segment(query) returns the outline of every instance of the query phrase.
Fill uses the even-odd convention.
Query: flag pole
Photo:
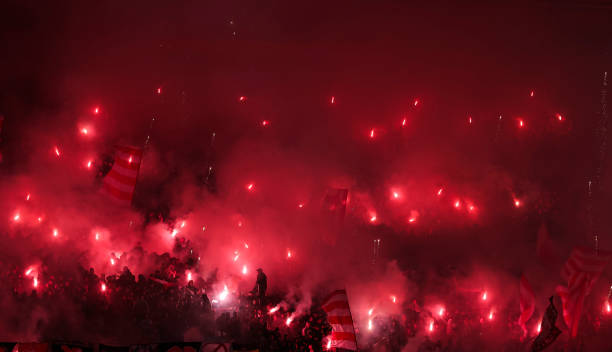
[[[356,351],[359,351],[357,338],[357,334],[354,325],[354,320],[352,318],[352,313],[350,308],[350,304],[348,304],[348,310],[351,317],[351,320],[353,320],[353,331],[355,331],[355,339]],[[348,300],[348,292],[345,287],[344,291],[345,290],[347,298],[347,302]]]

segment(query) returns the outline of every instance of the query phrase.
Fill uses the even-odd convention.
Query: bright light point
[[[415,107],[418,106],[419,102],[418,98],[417,100],[416,98],[413,103],[414,108]]]
[[[294,316],[291,316],[287,318],[285,324],[288,326],[290,326],[294,318],[292,317]]]
[[[186,224],[186,222],[185,221],[182,221],[181,226],[179,227],[184,228]]]
[[[14,221],[16,222],[20,220],[20,214],[16,214],[13,218]]]
[[[437,196],[439,197],[441,196],[443,192],[443,188],[439,188],[439,190],[437,192]]]
[[[482,296],[482,300],[485,301],[487,300],[487,292],[485,291]]]
[[[564,120],[564,117],[560,114],[556,114],[556,119],[561,122],[562,121]]]
[[[416,218],[414,217],[412,217],[408,219],[409,224],[410,223],[412,223],[416,222]]]
[[[491,311],[488,316],[488,318],[489,320],[493,320],[493,312]]]
[[[372,330],[373,328],[373,326],[372,319],[369,319],[368,322],[368,330]]]
[[[234,263],[235,262],[238,260],[239,256],[239,254],[236,254],[234,258],[233,259]]]
[[[609,302],[607,302],[606,305],[606,312],[609,313],[611,312],[611,307]]]
[[[459,207],[460,209],[461,204],[459,200],[456,200],[454,203],[454,207],[458,209]]]
[[[393,194],[392,195],[394,199],[399,199],[400,197],[399,193],[395,191],[391,193]]]
[[[290,250],[288,250],[287,253],[287,257],[288,259],[292,257],[292,254]]]
[[[101,285],[101,292],[105,292],[106,290],[106,286],[103,282]]]
[[[375,136],[375,130],[373,129],[372,128],[369,134],[369,137],[373,139]]]
[[[58,147],[56,145],[54,149],[56,155],[57,155],[58,158],[60,155],[60,151]]]
[[[370,218],[370,222],[373,223],[377,221],[377,217],[376,215],[372,215]]]
[[[331,345],[332,341],[331,338],[329,338],[326,346],[326,350],[330,350],[331,349]]]
[[[242,272],[243,275],[246,275],[247,273],[247,266],[245,265],[243,265]]]
[[[88,133],[88,129],[86,128],[82,128],[81,131],[82,134],[87,135]]]
[[[445,312],[445,309],[444,308],[440,308],[438,312],[438,314],[441,318],[444,314]]]
[[[269,314],[272,314],[276,312],[281,308],[279,307],[281,306],[277,305],[269,310]]]
[[[187,272],[187,280],[188,282],[192,280],[192,274],[191,272]]]
[[[38,217],[37,219],[39,223],[42,222],[42,217]]]
[[[26,201],[29,201],[30,197],[30,193],[27,193],[26,197]]]
[[[298,206],[298,208],[303,208],[304,206],[304,204],[303,203],[299,203]]]
[[[95,239],[96,241],[99,240],[99,236],[100,238],[99,233],[95,233]]]
[[[203,226],[202,229],[202,231],[206,231],[206,226]]]
[[[521,204],[520,200],[516,199],[514,199],[514,204],[516,208],[517,206],[517,208],[521,206]]]
[[[39,279],[35,278],[33,280],[33,287],[35,287],[35,289],[38,285],[38,280]]]
[[[538,334],[541,332],[541,327],[542,323],[541,321],[538,325],[536,330]]]
[[[110,258],[110,261],[111,265],[115,265],[115,260],[112,258]]]
[[[518,125],[521,129],[522,128],[525,126],[524,120],[520,118],[518,120]]]
[[[247,250],[249,247],[247,243],[245,241],[244,246]]]
[[[332,96],[330,100],[331,105],[332,104],[335,104],[335,96]]]
[[[390,297],[393,303],[396,303],[396,295],[395,297],[394,295]]]
[[[368,316],[371,316],[373,312],[373,309],[375,308],[372,308],[368,310]]]
[[[263,120],[261,123],[264,127],[269,125],[269,121],[267,120]]]
[[[429,325],[429,332],[433,332],[434,328],[434,323],[432,320]]]
[[[28,277],[33,270],[32,268],[29,268],[25,273],[26,277],[27,275]]]
[[[468,123],[471,124],[472,124],[473,120],[472,121],[472,117],[468,117]]]
[[[171,237],[175,237],[177,235],[178,231],[177,229],[173,229],[172,234],[171,232]]]
[[[475,206],[471,204],[468,206],[468,211],[470,212],[474,212],[475,210]]]
[[[240,96],[239,99],[240,102],[245,102],[247,98],[244,96]]]
[[[53,235],[54,237],[58,237],[59,232],[57,231],[59,230],[55,229],[53,231]]]
[[[405,127],[407,123],[407,119],[405,117],[402,121],[402,126]]]
[[[128,159],[128,163],[130,163],[131,164],[133,160],[133,156],[131,154]]]
[[[98,107],[94,107],[93,109],[93,113],[97,115],[98,113],[99,115],[100,109],[99,107]]]
[[[219,295],[219,299],[220,301],[224,301],[227,297],[229,293],[228,289],[226,285],[224,285],[224,289],[223,290]]]
[[[156,92],[158,93],[156,94],[161,94],[162,90],[160,86],[159,88],[157,88]]]
[[[238,223],[238,227],[242,227],[243,225],[242,221],[239,221]]]
[[[246,188],[249,191],[253,191],[254,189],[254,185],[255,184],[251,183],[247,185]]]
[[[530,91],[530,97],[534,97],[534,91],[532,91],[534,90]]]

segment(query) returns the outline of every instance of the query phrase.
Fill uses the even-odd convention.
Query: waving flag
[[[529,283],[524,275],[522,275],[520,281],[519,294],[520,292],[520,309],[521,313],[518,322],[524,332],[526,332],[525,323],[529,320],[533,313],[535,309],[535,296],[533,291]]]
[[[340,348],[355,351],[357,350],[357,345],[353,322],[349,306],[346,290],[337,290],[328,296],[322,306],[323,310],[327,313],[327,319],[332,328],[331,343],[329,348]]]
[[[583,247],[577,247],[572,250],[570,257],[562,270],[562,278],[568,281],[567,287],[559,285],[556,290],[562,300],[563,308],[563,317],[571,333],[571,337],[576,337],[584,301],[590,292],[591,288],[598,279],[612,255],[612,253],[608,252],[600,251],[596,254],[594,250]]]
[[[126,146],[116,146],[115,160],[111,170],[104,178],[103,185],[104,191],[116,199],[127,203],[131,202],[137,179],[143,152],[142,148]]]
[[[534,341],[532,345],[532,352],[538,352],[543,350],[554,342],[561,332],[555,325],[558,313],[553,303],[553,297],[549,298],[550,303],[546,311],[542,321],[541,326],[540,332]]]

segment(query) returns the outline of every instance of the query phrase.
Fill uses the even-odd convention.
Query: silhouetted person
[[[258,267],[257,271],[258,273],[255,286],[253,290],[252,291],[254,294],[260,306],[263,305],[265,296],[266,295],[267,285],[267,278],[262,269]]]

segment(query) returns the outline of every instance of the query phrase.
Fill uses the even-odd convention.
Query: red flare
[[[58,231],[57,229],[53,229],[53,237],[58,237],[59,232]]]
[[[101,109],[97,106],[93,108],[93,112],[95,115],[99,114],[100,110]]]
[[[472,121],[472,117],[469,116],[468,119],[468,123],[471,124],[472,124],[473,120]]]
[[[536,330],[537,334],[540,334],[541,330],[541,327],[542,323],[541,321],[538,325]]]
[[[242,272],[243,275],[246,275],[248,271],[247,270],[247,266],[245,265],[243,265]]]
[[[91,161],[93,160],[88,160],[86,164],[86,166],[89,170],[91,167],[93,162]]]
[[[373,326],[372,319],[369,319],[368,322],[368,330],[372,330],[373,328]]]
[[[128,159],[128,163],[131,164],[133,160],[133,156],[131,154]]]
[[[514,201],[514,206],[518,208],[519,207],[521,206],[521,202],[520,200],[515,198]]]
[[[400,196],[399,192],[395,191],[392,191],[392,198],[395,199],[399,199],[400,197]]]
[[[110,262],[112,266],[113,265],[114,267],[115,263],[115,260],[112,258],[110,258]]]
[[[417,100],[416,98],[413,103],[414,108],[415,107],[418,106],[419,102],[418,98]]]
[[[181,226],[179,227],[184,228],[186,224],[186,223],[187,222],[183,221],[181,222]]]
[[[13,219],[16,223],[17,222],[20,220],[20,214],[16,214],[17,215],[14,215]]]
[[[254,189],[254,185],[253,183],[249,183],[248,185],[247,183],[246,189],[249,191],[253,191]]]
[[[80,132],[84,135],[87,135],[89,131],[88,130],[88,129],[84,127],[85,128],[81,128]]]
[[[101,292],[105,292],[107,288],[105,287],[107,286],[103,283],[102,283],[100,288]]]
[[[335,104],[335,96],[332,96],[330,100],[331,105],[332,104]]]
[[[26,201],[29,201],[30,197],[30,193],[27,193],[26,196]]]
[[[28,277],[33,270],[33,268],[29,268],[25,273],[26,277],[27,275]]]
[[[54,148],[55,153],[57,157],[60,157],[60,151],[58,147],[56,145]]]
[[[299,203],[298,206],[298,208],[303,208],[304,206],[304,204],[303,203]]]
[[[187,274],[187,282],[191,281],[192,279],[192,273],[188,271]]]
[[[288,326],[290,326],[294,318],[292,317],[294,316],[291,316],[287,318],[285,324]]]
[[[530,91],[530,97],[534,97],[534,91],[532,91],[534,90]]]
[[[95,233],[95,240],[98,241],[100,236],[99,237],[99,233]]]
[[[35,278],[33,280],[33,286],[35,289],[38,285],[38,280],[39,279]]]
[[[369,221],[372,223],[376,222],[377,221],[377,217],[376,214],[371,214],[370,217]]]
[[[491,320],[493,320],[494,314],[493,316],[493,311],[490,311],[489,316],[488,314],[488,319]]]
[[[482,296],[482,300],[485,301],[487,300],[487,292],[485,291]]]
[[[445,309],[442,307],[441,307],[438,312],[438,314],[441,318],[444,314],[445,312]]]
[[[326,345],[326,350],[330,350],[331,349],[331,345],[332,341],[331,337],[327,339],[329,340],[328,341]]]
[[[460,200],[456,200],[454,203],[454,207],[458,209],[460,208],[461,204]]]
[[[606,313],[610,313],[611,311],[611,306],[609,302],[606,302],[605,309]]]
[[[439,197],[441,196],[443,192],[443,188],[439,188],[437,192],[437,196]]]
[[[240,96],[239,98],[239,102],[246,102],[246,99],[248,99],[244,96]]]
[[[560,122],[564,121],[564,117],[560,114],[557,113],[556,115],[556,119]]]
[[[402,121],[402,127],[405,127],[407,123],[407,119],[405,117]]]
[[[261,124],[263,125],[261,126],[265,126],[264,127],[269,125],[269,121],[267,120],[263,120]]]
[[[518,121],[518,125],[520,129],[521,128],[525,127],[525,123],[523,119],[521,118],[520,118],[516,121]]]
[[[430,321],[429,328],[428,327],[429,332],[433,332],[434,328],[434,322],[432,321]]]
[[[281,308],[279,307],[281,306],[277,305],[276,306],[268,310],[270,311],[267,313],[272,314],[276,312]]]
[[[289,260],[292,256],[292,254],[290,250],[288,250],[287,253],[287,257]]]
[[[369,132],[369,136],[372,140],[375,136],[375,129],[371,129],[370,134]]]
[[[161,86],[160,88],[159,86],[156,91],[158,95],[161,94],[162,90]]]
[[[409,224],[410,223],[412,223],[416,222],[416,218],[414,217],[412,217],[408,219]]]
[[[393,303],[396,303],[397,299],[396,296],[392,295],[390,298]]]

